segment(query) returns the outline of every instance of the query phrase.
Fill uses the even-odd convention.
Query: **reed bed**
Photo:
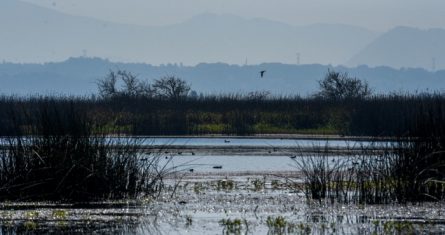
[[[173,171],[160,164],[161,154],[144,154],[138,146],[141,139],[125,139],[118,136],[110,139],[105,132],[100,133],[101,127],[96,125],[87,115],[86,111],[73,102],[64,103],[58,100],[47,99],[37,103],[31,108],[19,110],[16,106],[10,109],[10,135],[2,138],[2,148],[0,154],[0,200],[17,201],[93,201],[127,199],[135,199],[146,196],[155,196],[163,187],[163,177]]]

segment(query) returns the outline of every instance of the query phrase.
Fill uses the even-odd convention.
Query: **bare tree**
[[[150,84],[146,81],[140,81],[138,84],[138,92],[140,96],[147,97],[153,97],[155,95],[155,91],[151,84]]]
[[[124,70],[119,70],[117,73],[121,79],[123,83],[123,87],[122,91],[121,91],[123,95],[132,97],[139,96],[139,89],[140,91],[139,83],[141,83],[137,80],[136,76],[131,73]]]
[[[167,76],[154,81],[153,88],[157,96],[169,99],[178,100],[182,98],[185,98],[190,90],[191,89],[189,84],[185,81],[181,79],[177,78],[173,76]]]
[[[341,73],[329,70],[324,79],[319,82],[320,90],[316,95],[324,98],[335,99],[358,98],[364,98],[369,96],[372,94],[372,90],[369,87],[367,82],[358,79],[353,77],[349,77],[347,73]]]
[[[120,70],[116,71],[111,71],[102,79],[98,80],[97,84],[100,96],[104,98],[116,97],[116,96],[139,97],[152,97],[154,94],[154,90],[149,83],[145,81],[141,81],[133,74],[124,70]],[[121,86],[117,88],[117,84],[120,82]]]
[[[97,82],[98,89],[99,91],[99,95],[104,98],[110,97],[115,95],[117,92],[116,84],[117,82],[117,76],[118,76],[114,71],[110,71],[103,79],[99,79]]]

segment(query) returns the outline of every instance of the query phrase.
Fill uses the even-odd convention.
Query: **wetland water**
[[[186,138],[188,137],[180,138],[151,138],[139,137],[144,139],[143,143],[151,145],[165,145],[188,146],[207,146],[211,147],[226,146],[244,146],[267,147],[290,147],[303,146],[324,145],[327,143],[331,146],[343,146],[341,147],[351,146],[368,145],[372,143],[371,141],[342,140],[314,139],[300,139],[278,138],[260,138],[238,137],[196,137]]]
[[[157,199],[144,198],[137,201],[126,201],[89,205],[26,203],[3,203],[0,207],[1,234],[16,233],[93,233],[106,234],[110,233],[131,234],[386,234],[441,234],[445,233],[445,211],[443,203],[425,203],[418,205],[362,205],[328,204],[308,201],[296,182],[301,182],[290,154],[278,155],[266,154],[274,149],[298,146],[326,145],[326,140],[255,139],[241,138],[157,138],[143,141],[145,145],[160,146],[169,150],[160,154],[160,165],[179,166],[180,171],[165,177],[166,188]],[[207,154],[213,147],[217,148],[227,146],[235,148],[239,146],[257,147],[267,149],[258,155],[242,155],[238,152],[234,155]],[[329,141],[329,146],[340,147],[371,145],[371,142],[348,141]],[[188,152],[180,150],[179,146],[205,146],[207,151]],[[330,161],[343,156],[332,156]]]

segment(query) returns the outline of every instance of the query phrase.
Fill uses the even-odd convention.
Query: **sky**
[[[408,26],[422,28],[445,28],[445,0],[439,0],[155,0],[31,0],[22,0],[74,15],[87,16],[109,21],[130,24],[157,26],[173,24],[182,22],[196,15],[204,13],[231,14],[237,15],[247,18],[265,18],[283,22],[293,25],[305,25],[317,23],[335,23],[355,25],[378,31],[385,31],[397,26]]]

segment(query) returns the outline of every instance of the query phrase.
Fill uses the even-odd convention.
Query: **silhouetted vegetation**
[[[191,89],[189,84],[183,80],[180,79],[173,76],[166,76],[154,81],[153,88],[153,89],[156,95],[162,98],[167,99],[175,100],[175,101],[186,98],[190,90]]]
[[[333,157],[326,148],[319,147],[310,157],[306,155],[296,160],[297,167],[303,174],[305,191],[308,198],[320,201],[367,204],[400,203],[445,200],[445,135],[444,120],[441,106],[431,106],[417,113],[416,119],[406,135],[399,136],[395,142],[389,143],[384,152],[378,153],[363,148],[360,154],[346,157]]]
[[[9,123],[8,127],[9,137],[3,137],[0,155],[0,200],[40,200],[63,201],[82,201],[124,199],[133,199],[143,196],[154,195],[162,189],[162,179],[167,170],[160,167],[159,162],[160,156],[144,154],[138,145],[138,140],[132,140],[116,137],[110,138],[105,135],[110,130],[104,130],[87,116],[88,112],[85,105],[86,100],[53,99],[10,100],[6,110]]]
[[[99,95],[103,98],[113,98],[120,97],[131,98],[144,97],[148,98],[153,97],[157,97],[163,99],[168,99],[176,101],[185,98],[188,94],[190,90],[190,85],[183,80],[172,76],[168,76],[155,80],[153,84],[150,84],[146,81],[142,81],[135,75],[130,72],[123,70],[119,70],[117,71],[111,71],[103,78],[97,81]]]
[[[391,136],[399,141],[388,151],[377,154],[364,149],[360,155],[350,157],[332,164],[322,150],[306,162],[300,162],[299,166],[305,176],[307,193],[311,198],[320,200],[327,198],[343,202],[378,203],[418,201],[444,198],[444,176],[445,96],[440,94],[369,96],[367,85],[331,71],[326,77],[352,81],[350,91],[337,90],[338,97],[323,95],[304,98],[298,97],[274,97],[265,92],[256,92],[245,95],[234,94],[215,96],[189,96],[190,86],[179,78],[167,77],[155,81],[153,85],[140,81],[132,74],[124,71],[112,72],[99,82],[100,97],[28,97],[1,97],[0,102],[0,134],[3,138],[0,167],[0,200],[82,200],[135,198],[142,195],[152,195],[162,187],[162,177],[167,172],[158,170],[159,157],[142,155],[137,142],[112,142],[122,140],[108,136],[124,134],[143,135],[257,134],[282,133],[339,134],[366,136]],[[117,81],[121,81],[122,87],[117,87]]]
[[[324,79],[319,82],[320,90],[316,95],[328,99],[345,99],[364,98],[369,97],[372,93],[369,87],[367,82],[351,77],[346,73],[342,73],[329,70]]]
[[[337,99],[289,97],[275,97],[256,93],[245,95],[234,94],[230,95],[191,97],[187,96],[177,99],[169,99],[156,96],[152,97],[140,96],[118,96],[106,98],[53,97],[52,102],[57,106],[63,107],[71,103],[83,110],[86,116],[96,124],[95,131],[109,134],[115,132],[140,135],[192,135],[215,134],[234,134],[238,135],[291,133],[312,134],[339,134],[361,136],[408,136],[417,135],[413,130],[422,130],[417,125],[425,125],[417,121],[429,113],[431,118],[424,122],[437,126],[442,127],[445,114],[445,98],[442,94],[419,95],[398,95],[376,96],[367,98],[345,99]],[[42,97],[25,98],[3,97],[0,100],[0,134],[4,136],[14,134],[10,130],[14,128],[10,113],[15,112],[17,125],[26,126],[26,112],[18,112],[18,109],[32,111],[40,103],[44,102],[46,98]],[[101,126],[100,131],[96,126]]]

